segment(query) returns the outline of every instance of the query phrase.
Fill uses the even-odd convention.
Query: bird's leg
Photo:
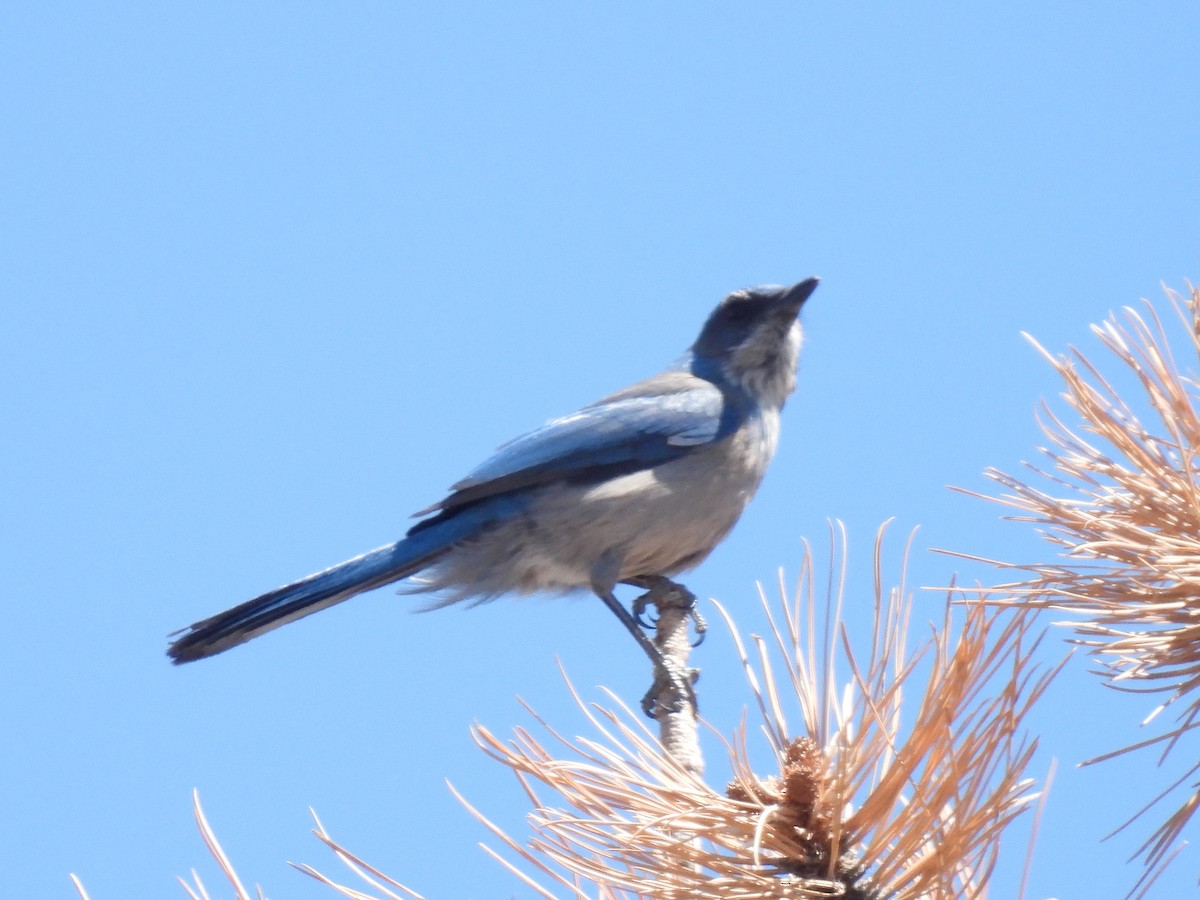
[[[672,602],[686,609],[690,617],[697,636],[692,646],[697,647],[703,642],[707,629],[707,624],[696,608],[696,597],[685,586],[660,575],[649,575],[627,579],[621,583],[645,589],[645,593],[636,598],[631,605],[632,617],[645,630],[652,630],[655,626],[655,620],[645,619],[645,612],[649,606],[658,604],[666,597],[672,597]]]
[[[669,663],[658,646],[646,635],[638,621],[615,596],[611,591],[598,588],[594,591],[622,623],[650,659],[654,667],[655,681],[642,700],[642,708],[647,716],[657,719],[664,709],[658,702],[658,698],[669,690],[674,704],[679,705],[686,701],[696,708],[696,699],[692,683],[695,675],[692,670],[680,671]],[[664,585],[656,589],[663,595],[657,599],[666,601]],[[675,587],[668,579],[662,579],[666,584]],[[681,707],[664,710],[671,713]]]

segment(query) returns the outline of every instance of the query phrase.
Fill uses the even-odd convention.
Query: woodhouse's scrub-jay
[[[176,664],[214,655],[280,626],[380,586],[412,577],[405,590],[436,593],[435,607],[463,601],[482,602],[507,593],[594,591],[635,635],[663,678],[662,655],[613,593],[618,582],[653,590],[673,585],[667,578],[698,565],[729,532],[756,490],[777,446],[780,410],[794,389],[802,332],[797,313],[819,283],[815,277],[787,287],[758,287],[732,292],[712,312],[692,347],[672,367],[507,443],[478,468],[452,486],[448,496],[415,514],[424,517],[400,540],[274,590],[189,626],[170,645],[168,654]]]

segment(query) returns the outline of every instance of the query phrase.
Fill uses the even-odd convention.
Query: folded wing
[[[671,371],[649,378],[567,416],[561,417],[502,446],[492,457],[452,486],[450,496],[416,514],[447,512],[488,497],[559,480],[587,480],[649,468],[680,457],[700,446],[717,442],[736,430],[739,415],[726,396],[712,383],[687,372]]]

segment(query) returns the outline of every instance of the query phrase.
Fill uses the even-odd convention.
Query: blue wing
[[[450,496],[416,515],[454,508],[509,491],[571,477],[595,477],[644,469],[684,455],[697,446],[717,442],[732,433],[740,423],[740,412],[714,384],[685,371],[668,371],[643,381],[573,413],[557,419],[500,447],[492,457],[452,486]]]

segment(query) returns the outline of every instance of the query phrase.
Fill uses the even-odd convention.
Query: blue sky
[[[635,700],[646,685],[637,649],[595,600],[522,601],[412,616],[412,601],[381,590],[203,664],[172,669],[163,654],[166,633],[245,598],[398,537],[418,510],[505,439],[658,369],[690,343],[711,306],[731,288],[823,276],[809,308],[799,392],[785,411],[782,446],[760,494],[733,535],[687,582],[757,621],[755,582],[798,567],[802,537],[824,548],[830,516],[848,523],[860,626],[867,622],[870,544],[879,522],[894,516],[893,551],[920,524],[910,583],[944,584],[956,564],[923,551],[932,545],[1012,559],[1044,555],[1029,533],[944,486],[983,487],[986,465],[1014,470],[1040,442],[1032,410],[1059,386],[1019,333],[1026,329],[1052,349],[1092,345],[1086,327],[1116,308],[1200,277],[1200,85],[1193,74],[1200,13],[1194,3],[825,4],[43,4],[10,4],[0,14],[0,337],[2,341],[0,559],[6,580],[0,785],[7,896],[70,896],[67,872],[79,872],[95,898],[169,896],[192,865],[217,882],[190,817],[193,786],[241,874],[277,897],[330,896],[284,865],[288,859],[336,867],[308,835],[308,806],[353,850],[432,897],[524,896],[474,845],[486,835],[445,790],[447,778],[494,818],[519,828],[523,795],[468,741],[474,719],[501,733],[525,719],[517,695],[554,721],[574,721],[554,659],[586,690],[602,683]],[[1098,841],[1181,770],[1144,755],[1079,772],[1073,763],[1138,738],[1146,702],[1105,691],[1077,658],[1031,723],[1043,735],[1037,770],[1061,760],[1033,864],[1030,897],[1115,897],[1134,882],[1136,834]],[[746,703],[727,638],[716,632],[698,654],[705,713],[728,728]],[[1017,832],[997,872],[992,896],[1013,896],[1025,850]],[[1193,892],[1200,856],[1188,849],[1155,896]]]

